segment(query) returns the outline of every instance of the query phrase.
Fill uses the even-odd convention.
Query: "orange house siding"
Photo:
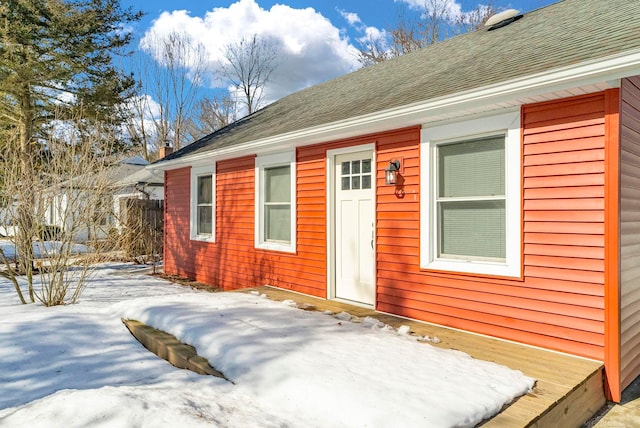
[[[318,296],[324,297],[326,290],[326,262],[324,256],[324,237],[319,235],[316,229],[323,226],[308,221],[317,210],[316,205],[298,201],[298,239],[297,254],[292,254],[254,249],[255,157],[250,156],[218,162],[216,166],[216,243],[189,240],[190,168],[166,172],[165,189],[172,202],[166,207],[165,271],[169,274],[178,274],[208,284],[227,289],[232,289],[269,284]],[[297,169],[304,175],[304,162],[300,162]]]
[[[608,199],[605,192],[617,182],[605,179],[617,164],[605,147],[608,136],[618,115],[614,101],[616,90],[524,106],[521,111],[522,137],[522,278],[504,278],[420,269],[420,190],[420,164],[420,126],[306,147],[297,148],[297,254],[254,249],[254,156],[217,162],[216,224],[217,234],[215,244],[189,240],[189,194],[190,172],[188,168],[166,172],[165,182],[167,195],[166,218],[165,271],[228,289],[267,284],[321,297],[327,297],[326,150],[375,142],[377,167],[376,194],[376,310],[589,357],[614,364],[618,351],[605,355],[605,313],[610,319],[612,312],[605,312],[605,279],[612,277],[611,264],[605,261],[605,251],[617,261],[615,242],[606,239],[612,231],[605,226]],[[392,159],[401,159],[403,184],[396,188],[384,184],[384,169]]]
[[[254,248],[255,196],[255,157],[251,156],[217,162],[216,167],[216,243],[210,243],[190,240],[189,231],[190,205],[190,168],[167,171],[165,179],[165,193],[170,200],[165,209],[165,273],[184,276],[208,284],[227,289],[257,286],[267,284],[320,297],[327,297],[326,180],[326,154],[327,150],[370,143],[378,139],[384,142],[406,141],[405,130],[298,148],[296,156],[297,218],[297,246],[295,254],[263,250]],[[412,128],[412,133],[418,132],[418,128]],[[414,166],[417,174],[417,162]]]
[[[191,248],[180,244],[189,239],[189,226],[190,217],[189,204],[190,168],[183,168],[165,172],[165,203],[164,208],[165,212],[164,241],[164,269],[166,273],[179,275],[187,277],[193,277],[196,267],[193,261],[193,257],[189,252]]]
[[[378,144],[378,171],[391,158],[404,157],[405,196],[397,199],[389,187],[378,186],[378,254],[377,259],[378,309],[382,311],[603,360],[604,356],[604,277],[605,114],[604,92],[599,94],[525,106],[522,110],[523,142],[523,279],[489,278],[480,276],[429,271],[419,269],[419,161],[418,132],[410,143],[396,147]]]

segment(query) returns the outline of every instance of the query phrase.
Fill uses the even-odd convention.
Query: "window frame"
[[[296,160],[295,151],[257,156],[255,162],[255,202],[256,200],[254,225],[255,231],[254,244],[254,248],[292,253],[296,253],[296,232],[297,228],[296,201]],[[290,169],[290,229],[290,242],[274,241],[269,241],[265,239],[265,224],[266,182],[265,171],[270,168],[282,167],[287,165]]]
[[[190,239],[195,241],[216,242],[216,165],[214,161],[211,165],[195,166],[191,167],[190,202]],[[212,229],[211,234],[199,234],[197,225],[198,219],[198,178],[207,176],[211,176],[212,182],[212,204]]]
[[[434,126],[424,126],[421,132],[421,196],[420,223],[421,227],[420,252],[420,267],[424,269],[497,276],[522,277],[522,252],[521,185],[522,181],[520,111],[492,116]],[[438,229],[437,178],[438,146],[448,144],[490,137],[504,134],[505,166],[505,261],[496,261],[479,257],[446,258],[438,256],[438,244],[439,234]]]

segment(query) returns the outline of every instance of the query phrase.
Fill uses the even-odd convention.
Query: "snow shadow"
[[[17,323],[13,330],[0,328],[0,409],[22,405],[64,389],[90,389],[110,386],[153,384],[161,381],[172,370],[167,362],[150,353],[135,340],[117,317],[105,319],[99,315],[54,313],[66,308],[50,308],[34,307],[32,312],[47,311],[48,317],[37,316]]]
[[[317,335],[327,334],[318,324],[310,320],[307,324],[291,321],[298,317],[309,317],[310,313],[293,308],[283,311],[281,307],[276,308],[255,304],[262,299],[254,298],[256,302],[236,301],[231,305],[211,306],[211,302],[197,302],[196,297],[188,304],[176,302],[145,302],[146,307],[131,311],[125,311],[124,316],[134,319],[175,336],[181,341],[195,347],[198,354],[208,360],[210,365],[223,373],[230,381],[243,383],[243,378],[256,382],[260,382],[260,374],[272,363],[303,348],[304,344],[314,340]],[[274,380],[272,372],[269,376],[269,382]],[[134,302],[126,302],[127,307]],[[219,294],[215,297],[223,297]]]

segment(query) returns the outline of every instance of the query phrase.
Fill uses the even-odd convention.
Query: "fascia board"
[[[299,146],[303,146],[392,129],[421,124],[428,121],[430,117],[449,112],[460,112],[480,106],[506,102],[552,92],[596,84],[602,82],[615,82],[620,78],[640,74],[640,48],[620,54],[588,61],[491,85],[404,106],[301,130],[197,154],[146,167],[153,170],[169,170],[200,163],[212,158],[222,160],[252,154],[275,152]]]

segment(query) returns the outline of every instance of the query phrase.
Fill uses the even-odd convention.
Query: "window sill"
[[[268,242],[264,242],[259,244],[254,247],[257,249],[275,251],[281,252],[292,253],[296,253],[296,249],[294,246],[286,244],[281,244]]]
[[[215,237],[214,237],[210,235],[197,235],[189,237],[191,238],[189,239],[193,241],[210,242],[215,242]]]
[[[521,266],[511,264],[495,262],[478,261],[468,260],[435,260],[431,262],[420,266],[421,269],[435,271],[459,273],[474,275],[506,277],[516,279],[521,278]]]

